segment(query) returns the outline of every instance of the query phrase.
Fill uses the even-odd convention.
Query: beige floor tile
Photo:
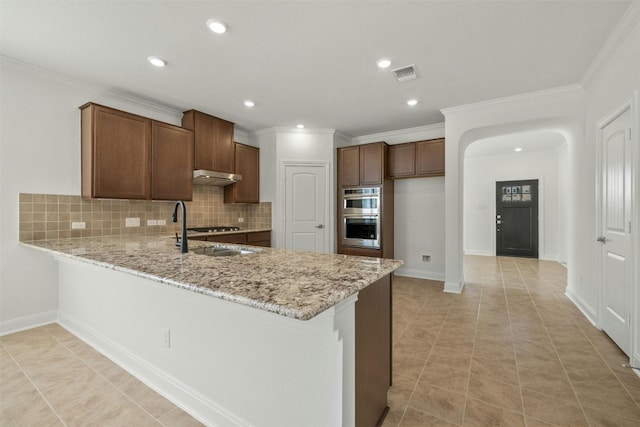
[[[429,414],[452,423],[461,424],[464,411],[465,400],[465,396],[442,389],[430,386],[427,382],[419,381],[409,403],[409,407]]]
[[[412,378],[416,380],[420,378],[425,362],[425,358],[418,358],[412,357],[413,355],[405,353],[400,353],[393,351],[392,372],[395,377],[397,375]]]
[[[523,409],[519,386],[498,381],[492,378],[483,377],[472,373],[470,377],[468,392],[468,398],[477,400],[515,412],[522,413]]]
[[[559,399],[548,395],[526,390],[522,390],[525,413],[526,415],[546,422],[560,426],[589,426],[580,405],[576,402]]]
[[[457,425],[436,417],[430,414],[422,412],[413,408],[408,408],[400,424],[400,427],[452,427]]]
[[[402,418],[405,412],[404,408],[400,409],[391,408],[388,413],[381,427],[395,427],[399,426]]]
[[[558,376],[550,374],[544,371],[521,368],[519,371],[520,384],[522,388],[541,393],[547,394],[561,399],[570,400],[575,400],[575,395],[570,383],[566,375]]]
[[[395,375],[392,381],[392,385],[388,391],[387,396],[387,402],[390,408],[404,413],[404,411],[410,399],[417,382],[416,379],[404,376]]]
[[[541,420],[536,419],[532,417],[525,417],[527,427],[556,427],[552,424],[548,423]]]
[[[90,425],[99,425],[120,426],[125,425],[148,426],[159,426],[160,424],[144,411],[114,387],[109,385],[100,390],[95,390],[85,393],[78,398],[59,408],[58,412],[67,425],[71,426]]]
[[[171,411],[175,406],[168,400],[156,392],[152,390],[133,376],[129,376],[126,380],[117,387],[132,400],[135,402],[151,415],[157,418]]]
[[[523,414],[509,411],[503,408],[490,405],[484,402],[469,398],[466,405],[463,425],[468,426],[485,427],[489,426],[496,427],[516,427],[525,425]]]
[[[466,394],[469,380],[469,371],[457,370],[448,365],[445,365],[429,361],[425,366],[420,380],[430,385],[461,394]]]
[[[471,370],[472,374],[490,378],[494,378],[500,381],[512,384],[518,384],[518,378],[516,366],[516,363],[510,359],[505,360],[496,358],[478,357],[474,356],[471,365]]]
[[[165,427],[196,427],[204,425],[179,408],[175,407],[175,408],[168,412],[162,416],[157,418],[160,423]]]
[[[620,417],[610,411],[604,411],[595,409],[588,407],[584,407],[589,423],[591,427],[637,427],[640,423],[640,419],[637,418],[633,419],[628,419]]]
[[[38,392],[33,389],[29,394],[22,394],[20,400],[14,400],[10,403],[3,402],[0,408],[0,426],[14,427],[22,427],[31,426],[35,427],[48,426],[61,426],[63,425],[59,418]]]

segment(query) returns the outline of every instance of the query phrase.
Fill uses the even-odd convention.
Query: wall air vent
[[[410,65],[391,70],[398,82],[403,82],[415,79],[418,77],[417,73],[417,69],[414,65]]]

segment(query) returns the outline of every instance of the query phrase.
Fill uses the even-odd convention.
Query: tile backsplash
[[[84,199],[79,196],[19,193],[19,241],[65,238],[133,234],[160,234],[178,232],[180,225],[170,222],[175,202],[169,201],[116,200],[100,199]],[[223,187],[194,186],[193,198],[192,202],[186,202],[188,227],[216,225],[221,226],[237,226],[243,229],[271,229],[271,201],[257,204],[223,204]],[[140,227],[125,227],[125,218],[140,218]],[[85,222],[86,229],[72,229],[72,222]],[[167,225],[147,225],[148,220],[165,220]],[[245,218],[243,223],[238,222],[238,218]]]

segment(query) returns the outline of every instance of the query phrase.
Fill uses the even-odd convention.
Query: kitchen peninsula
[[[386,407],[386,388],[383,397],[370,396],[376,380],[371,368],[376,362],[390,364],[390,291],[391,273],[402,265],[402,261],[329,254],[310,253],[251,247],[257,252],[227,257],[213,257],[195,253],[198,248],[211,246],[212,242],[190,241],[190,253],[180,255],[171,236],[153,235],[30,241],[21,244],[52,253],[59,262],[59,323],[67,328],[206,424],[220,426],[374,426]],[[381,381],[390,382],[390,367]],[[364,405],[378,409],[360,412]],[[367,393],[358,392],[358,387],[366,389]]]

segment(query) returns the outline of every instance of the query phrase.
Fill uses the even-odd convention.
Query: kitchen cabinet
[[[179,200],[192,200],[193,142],[193,133],[186,129],[133,114],[92,103],[81,106],[81,142],[82,196],[89,198]]]
[[[151,199],[156,200],[192,200],[193,172],[193,132],[176,126],[152,120],[151,172]]]
[[[259,180],[260,176],[259,169],[259,148],[242,144],[234,143],[234,154],[235,173],[242,176],[242,180],[233,184],[224,187],[224,203],[259,203]]]
[[[338,179],[340,187],[365,186],[381,185],[386,177],[386,160],[387,144],[383,142],[368,144],[342,148],[338,148]]]
[[[147,118],[91,103],[80,106],[81,112],[81,155],[82,197],[93,198],[150,199],[151,154],[151,120]]]
[[[387,275],[358,292],[358,299],[355,306],[355,392],[356,426],[380,426],[388,412],[387,394],[392,382],[392,275]]]
[[[271,231],[262,231],[260,232],[256,232],[238,233],[218,235],[204,235],[189,237],[187,238],[191,240],[207,241],[220,243],[243,244],[247,244],[253,246],[271,247]]]
[[[389,148],[389,174],[392,179],[401,178],[440,176],[444,176],[444,139],[435,139],[394,145]]]
[[[445,172],[445,139],[436,139],[434,140],[429,140],[416,142],[416,175],[421,176],[444,176]]]
[[[415,143],[406,143],[404,144],[393,145],[389,147],[389,174],[391,178],[406,177],[410,177],[415,176]]]
[[[254,246],[271,247],[271,231],[265,231],[263,232],[253,232],[247,233],[247,244]]]
[[[194,168],[219,172],[234,173],[234,124],[225,120],[194,110],[190,110],[183,113],[182,124],[183,127],[194,131]]]

